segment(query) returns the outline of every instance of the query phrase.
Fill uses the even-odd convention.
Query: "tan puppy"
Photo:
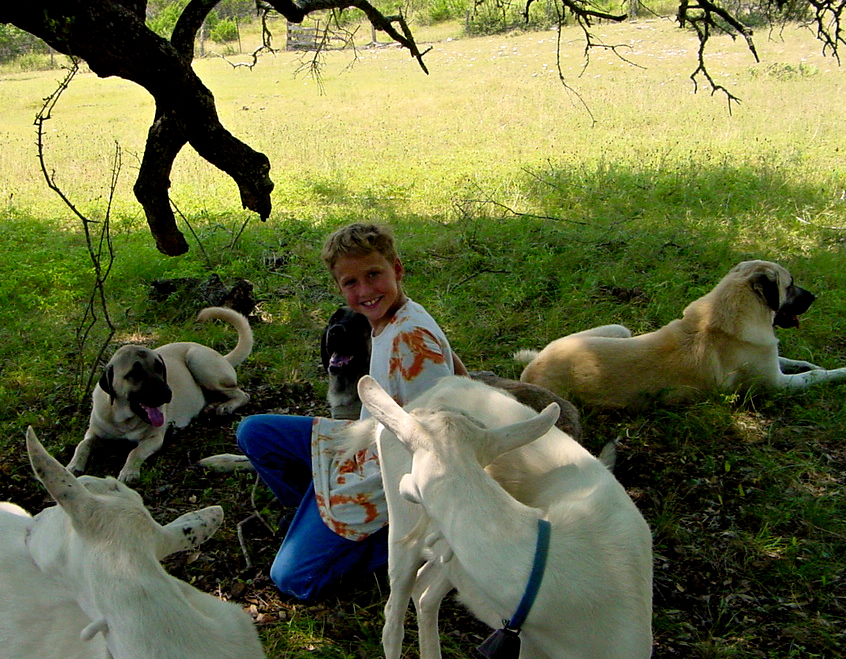
[[[142,462],[161,448],[168,426],[185,427],[206,405],[205,391],[214,399],[223,398],[222,402],[215,403],[218,413],[229,414],[247,402],[249,396],[237,386],[237,377],[234,369],[252,352],[253,336],[249,323],[243,315],[228,308],[210,307],[200,313],[197,320],[220,319],[231,323],[238,333],[238,342],[235,348],[225,356],[210,348],[194,342],[180,342],[168,344],[153,350],[137,345],[126,345],[117,350],[109,362],[93,393],[93,405],[88,429],[82,442],[78,445],[68,468],[77,475],[84,471],[93,443],[98,439],[129,439],[139,443],[130,453],[118,477],[122,482],[130,482],[138,478]]]
[[[815,298],[813,294],[794,285],[792,275],[779,264],[763,261],[746,261],[735,266],[712,291],[687,306],[682,317],[654,332],[634,337],[621,325],[609,325],[566,336],[550,343],[541,352],[521,351],[514,356],[517,360],[527,364],[520,380],[542,386],[564,397],[571,396],[586,405],[615,408],[634,407],[653,400],[672,404],[686,401],[704,392],[716,390],[733,391],[757,385],[781,389],[803,389],[817,382],[846,380],[846,368],[827,370],[804,361],[791,360],[778,356],[778,343],[773,326],[792,327],[799,325],[797,316],[806,311]]]

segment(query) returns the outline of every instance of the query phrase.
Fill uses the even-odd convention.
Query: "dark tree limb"
[[[149,30],[140,16],[116,1],[66,0],[60,3],[48,2],[6,3],[0,11],[0,22],[10,22],[42,39],[60,52],[83,59],[96,74],[102,77],[117,76],[137,83],[149,91],[157,102],[157,117],[149,132],[153,140],[145,154],[144,176],[136,185],[158,248],[168,255],[182,254],[188,246],[176,227],[174,216],[161,199],[167,195],[167,187],[154,189],[156,185],[169,186],[169,171],[176,154],[186,141],[205,159],[229,175],[237,184],[243,205],[266,219],[271,211],[270,191],[274,188],[269,175],[270,163],[266,156],[250,148],[225,129],[218,118],[213,95],[192,70],[193,35],[216,2],[212,0],[191,0],[175,32],[178,47]]]
[[[145,88],[156,100],[156,115],[148,134],[148,139],[134,191],[144,210],[158,249],[169,256],[187,252],[188,244],[178,228],[169,200],[170,175],[175,158],[186,144],[190,144],[200,156],[226,173],[237,185],[243,206],[255,212],[264,220],[270,215],[272,183],[268,158],[232,135],[219,121],[213,95],[194,72],[191,65],[195,37],[209,12],[220,0],[191,0],[181,14],[170,40],[158,36],[145,25],[146,2],[142,0],[30,0],[0,3],[0,23],[10,23],[42,39],[57,51],[85,61],[93,72],[101,77],[117,76],[134,82]],[[424,69],[423,58],[402,16],[385,16],[364,0],[307,0],[299,3],[276,1],[268,4],[298,23],[311,11],[355,6],[364,12],[377,28],[387,32],[410,51]]]
[[[811,21],[814,26],[817,38],[823,43],[823,54],[831,54],[840,64],[839,48],[846,45],[846,30],[844,30],[843,22],[846,12],[846,2],[842,0],[809,0],[813,13]],[[781,8],[787,0],[775,0]]]
[[[158,250],[167,255],[178,255],[188,251],[188,244],[184,236],[178,229],[169,199],[170,179],[173,164],[178,154],[187,141],[176,117],[157,106],[155,119],[148,132],[144,154],[134,188],[136,198],[142,206]]]
[[[415,58],[423,71],[428,74],[428,70],[423,61],[423,57],[431,49],[421,52],[418,47],[405,18],[402,14],[385,16],[371,4],[365,0],[261,0],[265,4],[271,6],[288,20],[294,23],[301,23],[309,13],[322,10],[342,9],[350,7],[356,8],[363,12],[370,22],[376,29],[384,32],[402,46],[409,50],[411,56]],[[399,32],[393,25],[399,25]]]

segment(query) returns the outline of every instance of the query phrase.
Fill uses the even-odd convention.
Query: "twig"
[[[252,513],[237,524],[237,535],[241,549],[245,559],[246,567],[248,569],[253,567],[246,545],[243,531],[243,527],[250,521],[257,518],[272,534],[273,530],[258,510],[255,499],[258,486],[261,482],[261,478],[257,475],[255,481],[251,490],[250,501],[252,509]]]
[[[465,202],[480,204],[487,204],[501,209],[516,217],[540,219],[550,220],[584,226],[588,226],[587,222],[558,217],[554,216],[542,215],[517,211],[500,202],[496,201],[476,184],[475,186],[478,191],[486,197],[486,199],[464,199]]]
[[[446,291],[449,294],[460,286],[469,281],[484,273],[495,274],[512,274],[507,270],[498,270],[487,268],[482,268],[477,270],[473,273],[456,282],[449,284]]]
[[[195,239],[202,253],[208,269],[213,268],[208,254],[205,249],[203,244],[194,230],[191,224],[172,199],[169,200],[174,209],[182,219]]]
[[[269,46],[264,44],[254,50],[251,54],[252,62],[231,62],[225,55],[212,53],[216,56],[219,57],[235,68],[246,68],[253,70],[258,63],[260,56],[265,53],[276,54],[277,50]]]
[[[248,216],[241,226],[241,227],[237,233],[233,238],[229,244],[228,249],[232,250],[237,244],[244,231],[248,225],[250,221],[250,217]]]
[[[54,172],[49,172],[46,162],[44,143],[44,124],[52,118],[52,113],[61,96],[79,70],[78,60],[71,58],[72,65],[65,78],[51,95],[47,97],[34,122],[37,130],[37,153],[41,170],[49,188],[53,190],[65,204],[81,221],[85,233],[87,250],[92,263],[95,279],[92,291],[76,332],[78,360],[76,372],[79,379],[84,368],[84,349],[90,335],[98,320],[98,311],[101,312],[107,328],[107,334],[88,373],[81,395],[80,404],[88,397],[100,362],[116,330],[110,318],[106,296],[105,285],[115,259],[110,234],[110,214],[121,169],[121,148],[116,142],[108,202],[103,223],[90,219],[80,212],[59,187],[54,178]],[[99,237],[95,248],[92,238],[90,226],[101,223]],[[105,257],[106,265],[102,264]]]

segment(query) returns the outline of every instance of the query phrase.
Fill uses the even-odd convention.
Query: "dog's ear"
[[[99,385],[110,397],[110,403],[113,404],[115,399],[116,394],[113,386],[114,368],[112,365],[108,365],[99,380]]]
[[[166,363],[163,358],[160,355],[158,358],[158,362],[160,363],[161,367],[161,373],[162,377],[165,381],[166,383],[167,379],[167,370]]]
[[[778,311],[780,307],[780,293],[779,288],[778,275],[774,273],[761,272],[753,275],[749,281],[751,287],[754,292],[759,295],[767,306],[774,311]]]

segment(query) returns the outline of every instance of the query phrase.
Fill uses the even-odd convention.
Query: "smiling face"
[[[342,295],[349,306],[366,317],[377,336],[382,331],[405,301],[401,286],[401,282],[404,271],[400,259],[396,258],[392,263],[378,251],[362,256],[343,256],[338,259],[332,269],[332,273]]]

